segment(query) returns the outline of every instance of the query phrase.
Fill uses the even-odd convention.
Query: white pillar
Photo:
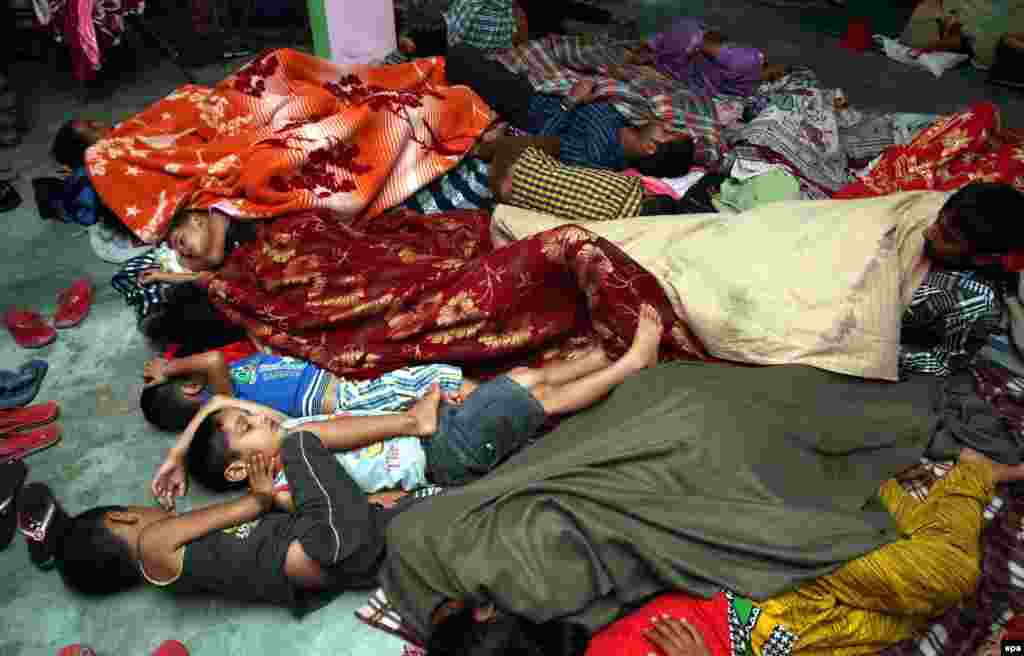
[[[382,58],[397,48],[397,44],[393,0],[309,0],[310,4],[315,3],[322,3],[329,43],[331,61],[338,64],[356,64]]]

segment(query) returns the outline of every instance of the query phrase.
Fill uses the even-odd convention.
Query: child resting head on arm
[[[212,272],[222,266],[227,256],[241,244],[254,240],[257,235],[256,225],[252,222],[232,220],[227,214],[214,210],[196,210],[186,209],[178,213],[171,222],[166,241],[175,254],[179,264],[188,271],[182,272],[171,272],[156,270],[148,270],[139,275],[140,284],[149,284],[153,282],[196,282],[212,276]]]

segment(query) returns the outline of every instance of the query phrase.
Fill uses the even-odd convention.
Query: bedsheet
[[[679,315],[714,358],[754,364],[799,363],[860,377],[898,381],[898,353],[903,314],[929,267],[923,255],[924,230],[934,222],[947,194],[939,192],[915,192],[858,201],[787,201],[767,204],[737,215],[693,214],[674,217],[644,217],[585,224],[588,229],[614,243],[657,277]],[[493,215],[497,230],[520,240],[566,223],[561,219],[500,204]]]

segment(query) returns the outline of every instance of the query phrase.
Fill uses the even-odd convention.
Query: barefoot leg
[[[562,414],[575,411],[589,406],[605,396],[628,376],[657,363],[657,353],[664,328],[660,316],[652,307],[644,305],[641,309],[637,330],[632,344],[628,352],[616,362],[564,385],[541,384],[531,390],[548,414]]]

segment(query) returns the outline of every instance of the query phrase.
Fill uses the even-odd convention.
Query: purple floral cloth
[[[751,96],[759,86],[765,56],[761,50],[729,43],[723,44],[718,55],[714,57],[706,55],[701,49],[707,26],[699,20],[691,18],[679,18],[668,29],[651,39],[650,44],[654,52],[654,62],[658,70],[688,85],[692,90],[707,96],[724,95]]]

